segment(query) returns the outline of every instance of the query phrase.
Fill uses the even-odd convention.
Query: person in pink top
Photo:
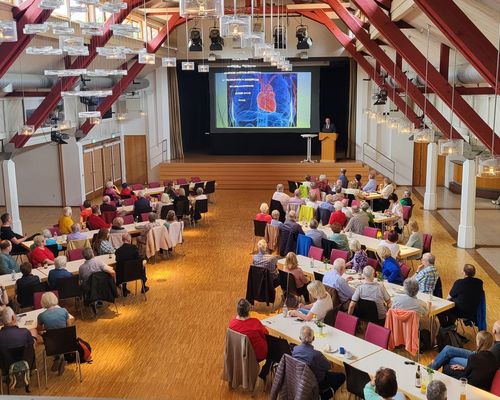
[[[307,287],[310,281],[305,275],[301,268],[298,265],[298,261],[295,253],[289,252],[286,256],[285,260],[285,264],[284,271],[292,274],[294,278],[297,289],[299,295],[302,295],[307,303],[309,302],[309,293]]]
[[[257,214],[255,218],[255,220],[260,221],[264,221],[268,223],[271,223],[272,219],[272,217],[269,213],[269,208],[267,204],[266,203],[262,203],[260,207],[260,213]]]

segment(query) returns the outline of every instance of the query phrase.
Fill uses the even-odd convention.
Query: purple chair
[[[160,186],[160,182],[156,181],[154,182],[149,182],[148,185],[149,188],[159,188]]]
[[[84,259],[83,254],[83,248],[77,248],[79,249],[68,250],[67,256],[68,260],[68,261],[72,261]]]
[[[178,185],[188,184],[188,181],[184,178],[177,178],[176,181]]]
[[[375,271],[379,270],[380,269],[379,265],[379,261],[377,259],[369,258],[367,260],[367,265],[369,265],[373,267]]]
[[[379,346],[385,349],[388,349],[388,343],[391,332],[390,330],[384,327],[378,325],[371,322],[368,322],[365,334],[364,340],[365,340],[371,343]]]
[[[117,215],[117,211],[106,211],[102,212],[102,217],[106,223],[111,224],[116,217]]]
[[[133,224],[134,222],[134,218],[132,214],[128,214],[128,215],[123,216],[124,224],[125,225]]]
[[[55,227],[50,227],[48,228],[51,233],[53,237],[56,236],[60,236],[60,231],[58,227],[54,226]]]
[[[150,212],[145,212],[147,213],[141,213],[141,221],[144,222],[148,221]]]
[[[202,182],[201,178],[197,176],[192,177],[190,178],[191,180],[191,182],[195,183]]]
[[[318,247],[312,246],[310,246],[308,254],[308,257],[312,258],[316,260],[321,261],[323,255],[324,249]]]
[[[144,188],[145,187],[141,184],[133,184],[131,187],[132,190],[134,191],[143,190]]]
[[[333,248],[330,254],[330,261],[331,263],[338,258],[344,259],[347,263],[348,260],[349,252],[344,250],[334,249]]]
[[[409,275],[411,271],[411,269],[407,264],[403,263],[401,265],[400,263],[400,268],[403,279],[406,279]]]
[[[424,233],[423,236],[423,253],[427,253],[431,252],[432,236],[433,235]]]
[[[370,237],[374,238],[377,238],[378,231],[380,231],[376,228],[370,227],[364,227],[362,235]]]
[[[351,315],[341,311],[339,311],[336,318],[335,323],[335,328],[343,331],[349,334],[354,335],[355,335],[358,319],[357,317]]]
[[[123,206],[132,206],[134,203],[134,199],[132,198],[127,198],[122,200],[124,201],[122,202]]]
[[[45,292],[34,292],[33,295],[33,309],[35,310],[40,309],[42,308],[41,303],[41,299],[44,293],[47,293]],[[57,298],[59,298],[59,294],[57,290],[53,290],[49,292],[51,292],[55,294]]]

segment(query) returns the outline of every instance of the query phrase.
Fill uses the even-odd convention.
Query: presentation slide
[[[272,130],[281,132],[285,131],[306,132],[313,130],[312,106],[313,78],[313,71],[274,72],[260,71],[222,71],[212,73],[212,127],[215,132],[261,131]]]

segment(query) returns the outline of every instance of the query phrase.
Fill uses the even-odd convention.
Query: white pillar
[[[452,183],[454,179],[454,163],[450,160],[449,156],[447,156],[445,162],[445,169],[444,182],[444,186],[449,189],[450,185],[451,181]]]
[[[457,246],[460,248],[475,248],[475,208],[476,186],[476,175],[475,160],[466,160],[463,165],[462,172],[461,208],[460,215],[460,222],[458,230],[458,237]]]
[[[427,156],[426,179],[426,188],[424,196],[424,210],[437,210],[437,200],[436,196],[437,180],[438,153],[438,148],[436,143],[429,143],[427,150]]]
[[[11,215],[13,223],[12,225],[12,229],[19,234],[23,234],[22,226],[20,218],[17,185],[15,165],[14,161],[12,159],[8,160],[4,160],[2,164],[4,187],[4,192],[6,208],[7,212]]]

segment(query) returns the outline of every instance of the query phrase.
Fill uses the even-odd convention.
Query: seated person
[[[316,200],[319,199],[321,199],[321,192],[316,182],[312,182],[311,184],[311,188],[308,194],[309,200],[311,195],[315,195]],[[327,191],[326,193],[328,193]],[[306,202],[307,204],[307,201]]]
[[[115,233],[125,233],[126,231],[127,230],[123,227],[124,221],[122,217],[117,217],[113,219],[111,228],[109,232],[110,234]]]
[[[11,274],[13,270],[15,273],[20,272],[19,267],[14,259],[10,254],[12,247],[12,243],[8,240],[2,240],[0,243],[0,275]]]
[[[400,204],[403,206],[413,206],[413,202],[411,198],[411,192],[407,190],[405,190],[401,199],[400,200]]]
[[[356,288],[347,312],[353,315],[357,302],[361,299],[375,302],[377,308],[379,321],[385,320],[387,310],[391,305],[391,301],[390,296],[382,285],[375,281],[375,270],[370,266],[366,266],[363,270],[364,283]]]
[[[143,191],[139,191],[137,194],[138,199],[134,202],[133,211],[133,215],[135,220],[137,221],[141,221],[141,215],[145,213],[150,213],[152,210],[151,204],[149,200],[145,198],[144,193]]]
[[[331,194],[327,194],[325,198],[325,201],[321,202],[319,206],[320,209],[326,209],[333,213],[334,209],[334,206],[333,197]]]
[[[327,238],[330,240],[336,243],[337,248],[339,249],[348,251],[349,249],[349,241],[345,233],[342,233],[342,228],[340,224],[336,222],[334,222],[331,226],[332,231],[333,233]]]
[[[296,212],[292,209],[288,214],[285,223],[284,223],[280,226],[280,230],[285,229],[289,231],[295,235],[302,234],[304,234],[304,232],[301,225],[300,224],[296,222],[297,216]]]
[[[422,318],[428,315],[428,308],[427,304],[423,301],[417,298],[417,296],[419,289],[419,285],[417,281],[413,278],[407,278],[403,283],[405,294],[395,294],[393,299],[392,308],[417,312],[420,318]]]
[[[417,272],[415,275],[416,280],[419,282],[419,287],[421,292],[426,293],[433,293],[437,283],[439,276],[437,269],[435,266],[435,256],[430,253],[425,253],[422,257],[422,261],[421,265],[417,268]]]
[[[39,235],[34,238],[34,248],[30,255],[31,262],[35,268],[41,267],[42,266],[53,265],[54,261],[54,255],[50,249],[45,246],[45,238],[41,235]]]
[[[311,187],[311,183],[312,179],[310,175],[306,175],[304,179],[305,179],[302,183],[302,185],[309,188]]]
[[[286,211],[290,211],[290,205],[295,205],[294,210],[297,210],[300,205],[304,205],[306,203],[305,202],[301,197],[300,189],[296,189],[294,192],[294,196],[292,197],[290,197],[288,204],[288,210]]]
[[[130,186],[126,183],[122,183],[122,189],[120,193],[120,198],[122,199],[126,199],[131,198],[135,200],[136,200],[136,198],[135,193],[131,190]]]
[[[67,235],[67,241],[78,240],[85,240],[87,239],[87,235],[81,232],[81,225],[77,223],[76,223],[72,225],[71,229],[71,233]]]
[[[130,261],[138,260],[142,260],[137,246],[132,244],[132,239],[129,233],[123,233],[122,240],[123,244],[115,251],[116,263],[116,276],[117,284],[122,286],[122,291],[123,297],[127,297],[130,292],[127,288],[127,284],[123,282],[123,278],[122,274],[125,267],[125,262]],[[141,293],[147,292],[150,288],[146,286],[147,277],[145,268],[143,268],[143,273],[141,279],[144,284],[144,289],[141,289]]]
[[[117,207],[109,202],[111,202],[111,200],[109,196],[105,196],[104,195],[102,205],[101,203],[100,208],[101,212],[115,212],[117,211]]]
[[[388,198],[389,202],[389,206],[385,211],[386,214],[390,214],[392,216],[398,216],[398,220],[386,224],[390,226],[394,226],[394,230],[400,234],[402,233],[404,225],[403,210],[402,205],[398,201],[398,197],[396,193],[391,193]]]
[[[348,222],[345,228],[345,232],[351,232],[357,234],[363,234],[364,228],[369,226],[369,218],[366,212],[362,212],[359,205],[353,205],[351,208],[351,217]]]
[[[3,353],[9,349],[30,346],[35,346],[37,337],[37,334],[35,329],[31,331],[25,328],[18,327],[16,314],[11,307],[6,307],[1,316],[4,327],[0,331],[0,352]]]
[[[373,202],[373,207],[374,211],[382,211],[387,209],[389,205],[389,196],[395,191],[395,187],[390,178],[384,176],[384,182],[380,191],[382,198],[376,199]]]
[[[318,198],[316,193],[312,192],[311,192],[305,202],[305,205],[310,207],[314,209],[315,210],[317,210],[318,206],[318,201],[317,203]]]
[[[80,222],[81,224],[85,224],[87,219],[92,213],[92,205],[90,201],[89,200],[85,200],[83,203],[83,209],[81,210],[80,217]]]
[[[62,216],[59,219],[58,224],[59,230],[61,234],[67,234],[71,233],[71,226],[75,223],[72,219],[72,211],[71,207],[64,207]]]
[[[269,208],[267,204],[266,203],[262,203],[260,207],[260,212],[256,215],[255,220],[260,221],[264,221],[268,223],[271,223],[272,218],[270,214],[269,216]]]
[[[173,185],[172,181],[168,182],[164,189],[164,194],[167,194],[171,200],[174,200],[177,196],[177,194],[174,189]]]
[[[98,231],[97,236],[93,242],[92,247],[95,254],[99,255],[110,254],[114,254],[115,250],[109,240],[109,229],[103,228]]]
[[[342,192],[342,187],[340,186],[336,186],[333,188],[332,201],[334,205],[337,201],[341,201],[345,198],[343,193]]]
[[[498,361],[495,356],[490,350],[494,342],[492,334],[486,331],[480,331],[476,336],[477,351],[469,355],[467,362],[465,367],[459,364],[448,364],[443,367],[443,373],[451,376],[457,379],[463,378],[467,378],[468,384],[472,385],[484,390],[489,391],[494,377],[499,367]]]
[[[17,254],[27,254],[28,250],[20,243],[32,240],[35,235],[28,237],[15,233],[12,229],[12,223],[13,223],[11,215],[8,213],[3,213],[0,218],[2,225],[0,228],[0,240],[9,240],[12,244],[12,253]]]
[[[449,293],[448,299],[454,302],[455,306],[451,309],[437,315],[438,316],[441,326],[447,326],[454,325],[457,318],[464,318],[476,322],[477,318],[477,312],[478,308],[481,303],[484,294],[483,287],[483,282],[481,279],[475,278],[476,270],[472,264],[464,264],[463,273],[464,278],[455,281]]]
[[[350,261],[346,263],[346,267],[354,270],[361,275],[363,269],[368,263],[368,257],[366,252],[363,248],[358,240],[353,239],[349,241],[349,249],[353,255]]]
[[[327,237],[325,233],[321,230],[318,229],[318,223],[319,222],[314,219],[312,219],[309,224],[310,230],[308,230],[305,234],[306,236],[311,238],[312,240],[312,244],[317,247],[321,247],[322,246],[322,242],[321,242],[323,238],[326,239]]]
[[[169,228],[172,223],[177,221],[176,215],[174,210],[169,210],[167,214],[166,219],[164,224],[167,229],[169,229]]]
[[[67,259],[66,256],[57,256],[54,261],[54,269],[49,271],[48,278],[49,287],[52,289],[55,289],[57,280],[61,278],[67,278],[72,276],[71,272],[67,271],[66,268]]]
[[[320,190],[319,191],[327,193],[327,194],[331,192],[331,189],[329,185],[328,184],[328,180],[326,175],[325,174],[321,174],[318,178],[318,181],[316,182],[312,182],[311,187],[316,187]]]
[[[280,216],[280,212],[277,210],[273,210],[271,213],[272,220],[271,223],[272,226],[275,226],[279,228],[279,227],[284,224],[279,220]]]
[[[343,211],[342,213],[343,203],[340,201],[336,201],[334,205],[335,210],[331,215],[328,224],[331,225],[335,223],[338,223],[341,227],[341,228],[345,225],[347,221],[347,217]]]
[[[85,261],[79,268],[79,276],[81,284],[86,284],[89,279],[93,273],[100,272],[106,272],[114,278],[117,277],[113,268],[105,264],[99,259],[94,257],[94,251],[90,248],[85,248],[82,253]]]
[[[399,236],[397,232],[393,231],[391,231],[388,235],[386,240],[384,240],[380,241],[379,246],[379,247],[383,246],[388,248],[390,250],[391,254],[394,259],[398,259],[400,254],[400,248],[398,244],[398,242]]]
[[[446,386],[442,381],[435,379],[433,379],[427,386],[426,396],[426,400],[447,400],[447,390]]]
[[[52,236],[52,232],[48,229],[44,229],[42,232],[42,236],[45,238],[45,246],[50,246],[57,245],[57,250],[60,251],[62,250],[62,245],[58,244],[56,239]]]
[[[373,193],[377,191],[377,183],[375,177],[375,173],[371,172],[368,176],[368,181],[362,189],[363,192],[368,193]]]
[[[276,186],[276,190],[272,196],[272,200],[275,200],[280,202],[283,208],[283,210],[287,210],[288,203],[290,199],[290,197],[285,193],[284,192],[284,188],[283,184],[279,184]]]
[[[350,188],[353,189],[362,189],[363,186],[361,181],[362,177],[360,174],[356,174],[354,180],[352,180],[349,184]]]
[[[408,224],[408,227],[411,233],[406,244],[406,246],[416,248],[423,250],[423,233],[419,231],[419,226],[416,220],[412,219]],[[409,259],[418,259],[421,257],[421,253],[416,255],[412,257],[409,257]]]
[[[104,228],[109,228],[110,224],[106,223],[104,219],[102,218],[99,205],[96,205],[92,206],[92,213],[87,219],[87,227],[92,230],[96,230]]]
[[[114,185],[112,181],[107,181],[105,185],[105,189],[103,195],[104,196],[109,196],[112,201],[119,201],[120,199],[120,192],[116,186]]]
[[[4,312],[9,303],[9,299],[7,291],[3,285],[0,285],[0,315]]]
[[[25,262],[21,264],[20,269],[22,274],[21,278],[17,279],[15,287],[15,292],[17,296],[17,301],[21,308],[27,307],[33,305],[33,292],[40,287],[40,281],[39,277],[32,274],[32,266],[29,262]]]
[[[384,367],[378,369],[374,378],[364,386],[364,400],[405,400],[405,396],[398,392],[398,386],[395,371],[389,368],[382,368]]]
[[[267,247],[267,243],[264,239],[260,239],[257,244],[258,252],[253,256],[252,265],[259,267],[266,268],[272,276],[273,280],[274,287],[279,286],[279,273],[277,267],[277,258],[271,254],[268,254]]]
[[[302,270],[298,265],[298,261],[295,253],[290,252],[286,255],[285,262],[284,271],[292,274],[293,275],[298,294],[304,297],[305,301],[309,303],[309,295],[307,287],[310,281],[305,275]]]
[[[347,281],[343,276],[345,272],[346,268],[346,264],[344,259],[339,258],[333,261],[333,267],[331,270],[327,271],[323,278],[323,284],[333,288],[336,290],[341,304],[341,310],[346,311],[348,308],[351,299],[354,293],[354,289],[349,285]]]
[[[391,251],[388,247],[384,246],[379,246],[377,249],[377,253],[382,261],[382,272],[383,276],[387,279],[389,283],[394,283],[399,285],[403,285],[403,278],[400,266],[396,259],[392,257]]]
[[[176,212],[176,216],[180,219],[185,215],[189,215],[189,200],[186,196],[185,192],[183,188],[179,188],[178,194],[174,199],[174,208]]]
[[[314,332],[312,328],[306,325],[301,327],[299,338],[301,342],[301,344],[294,347],[292,351],[292,357],[307,364],[317,379],[322,400],[329,399],[333,397],[335,393],[342,385],[345,381],[345,375],[342,373],[338,373],[330,371],[332,365],[320,351],[314,349],[312,343],[314,340]]]
[[[333,309],[333,304],[331,296],[326,290],[322,282],[315,280],[306,285],[309,293],[309,296],[315,299],[314,303],[306,304],[299,303],[299,309],[290,311],[290,316],[297,317],[302,320],[309,321],[316,317],[319,320],[323,320],[328,312]]]

